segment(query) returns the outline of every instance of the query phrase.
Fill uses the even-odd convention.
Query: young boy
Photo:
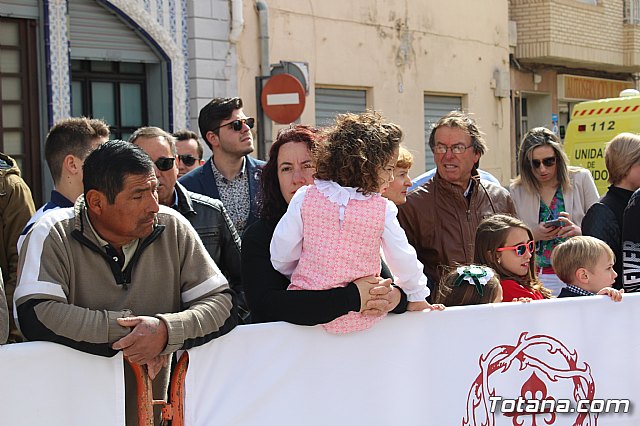
[[[567,297],[601,295],[607,295],[613,300],[617,302],[621,301],[624,290],[617,290],[611,287],[615,280],[617,274],[613,269],[614,255],[610,247],[602,241],[596,238],[588,236],[575,236],[557,246],[553,251],[551,258],[552,265],[557,275],[568,286],[562,289],[558,297]]]

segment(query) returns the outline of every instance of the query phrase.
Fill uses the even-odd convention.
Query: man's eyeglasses
[[[231,126],[233,130],[237,132],[241,130],[244,124],[246,124],[251,130],[254,126],[255,122],[255,118],[246,118],[242,119],[239,119],[223,124],[211,130],[214,131],[226,126]]]
[[[555,157],[550,157],[542,159],[543,160],[533,159],[531,160],[532,166],[537,169],[538,168],[543,164],[546,167],[551,167],[555,165],[556,163],[556,157],[554,156]]]
[[[527,251],[531,254],[533,255],[534,251],[535,244],[533,240],[514,246],[502,247],[497,249],[498,252],[509,250],[515,250],[517,256],[523,256]]]
[[[188,167],[189,167],[193,166],[198,159],[190,155],[178,155],[179,161]]]
[[[174,166],[175,158],[173,157],[159,157],[154,163],[159,170],[162,171],[167,171],[173,168]]]
[[[449,146],[442,144],[437,144],[434,148],[434,152],[438,154],[446,154],[449,149],[454,154],[463,154],[467,149],[472,147],[473,145],[466,146],[462,144],[457,144],[450,146]]]

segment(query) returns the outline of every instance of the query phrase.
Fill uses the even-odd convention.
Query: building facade
[[[192,113],[214,96],[225,96],[236,94],[234,49],[229,40],[230,14],[229,2],[222,0],[197,1],[177,0],[4,0],[0,2],[0,101],[2,108],[0,123],[0,150],[17,159],[25,178],[32,188],[37,203],[44,201],[52,185],[43,157],[43,144],[48,130],[54,122],[64,117],[85,115],[105,119],[111,127],[113,138],[126,138],[141,125],[155,125],[170,131],[193,126]]]
[[[401,125],[405,132],[404,144],[414,153],[415,161],[412,173],[416,175],[434,166],[433,157],[427,145],[431,124],[448,111],[460,108],[473,113],[488,141],[489,149],[480,165],[506,183],[510,177],[508,2],[499,0],[472,2],[462,0],[444,1],[418,1],[376,0],[364,2],[345,2],[341,0],[325,0],[321,2],[302,2],[295,0],[261,0],[244,2],[244,29],[237,44],[238,66],[238,91],[245,101],[247,113],[254,114],[259,110],[256,99],[256,76],[265,75],[264,68],[268,63],[277,73],[281,62],[297,64],[306,80],[306,103],[300,122],[327,125],[337,112],[349,110],[355,112],[370,108],[381,111],[387,118]],[[280,127],[275,124],[272,135]]]
[[[640,0],[509,0],[511,60],[511,83],[512,99],[511,118],[512,151],[516,152],[522,137],[531,127],[544,126],[556,131],[562,139],[574,105],[581,101],[618,96],[623,89],[636,88],[640,63]],[[517,173],[514,155],[512,174]]]
[[[42,145],[48,129],[57,119],[73,115],[86,115],[103,118],[111,125],[114,137],[125,138],[140,125],[155,125],[170,130],[186,127],[196,130],[199,109],[214,96],[242,96],[247,114],[257,116],[261,131],[257,156],[265,157],[268,145],[282,125],[272,125],[263,112],[258,98],[262,85],[273,73],[292,72],[304,82],[305,106],[299,122],[326,126],[338,112],[376,109],[405,129],[405,144],[415,155],[414,175],[433,167],[433,158],[426,144],[432,123],[451,109],[460,108],[472,112],[488,140],[489,150],[480,164],[506,184],[516,173],[516,154],[521,136],[532,126],[556,127],[561,136],[576,102],[617,95],[624,88],[636,87],[640,64],[640,0],[547,0],[423,1],[373,0],[368,2],[265,0],[0,0],[0,149],[17,158],[39,202],[43,201],[52,185],[42,157]]]

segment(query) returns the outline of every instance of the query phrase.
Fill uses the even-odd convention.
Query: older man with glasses
[[[243,110],[243,104],[241,98],[215,98],[201,109],[198,121],[202,137],[213,153],[212,157],[201,167],[189,173],[180,179],[181,184],[191,191],[222,200],[240,236],[247,226],[256,221],[258,183],[261,173],[261,168],[265,163],[250,156],[254,150],[252,129],[255,124],[255,119],[246,116]]]
[[[438,291],[438,283],[444,267],[451,267],[457,264],[468,264],[474,261],[474,245],[476,229],[481,220],[493,214],[500,213],[515,215],[516,210],[508,191],[498,185],[480,181],[477,169],[479,160],[486,150],[486,144],[475,122],[468,114],[458,111],[452,111],[440,119],[433,127],[429,141],[429,145],[434,154],[437,171],[433,178],[422,185],[408,195],[406,204],[400,206],[398,218],[407,235],[409,241],[417,251],[418,259],[424,264],[424,273],[429,277],[432,294]]]
[[[189,221],[200,237],[206,250],[228,280],[231,287],[239,296],[239,313],[242,320],[246,320],[249,312],[245,301],[241,278],[240,238],[222,202],[207,196],[188,191],[177,181],[178,171],[176,148],[175,140],[173,136],[158,127],[143,127],[136,130],[128,140],[139,147],[148,154],[154,164],[154,170],[158,182],[157,191],[159,204],[170,207],[179,212]]]

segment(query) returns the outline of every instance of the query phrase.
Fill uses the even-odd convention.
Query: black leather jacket
[[[241,317],[245,320],[249,313],[245,298],[241,278],[240,238],[221,201],[203,195],[188,191],[181,183],[176,182],[175,189],[177,205],[172,206],[178,211],[190,222],[200,237],[209,254],[226,277],[230,286],[239,296],[239,309]]]
[[[615,281],[614,288],[621,289],[623,286],[623,270],[622,241],[621,237],[624,211],[633,192],[628,190],[612,186],[601,200],[590,207],[583,220],[581,226],[582,234],[595,237],[603,241],[608,244],[614,253],[615,257],[614,269],[618,275]]]

